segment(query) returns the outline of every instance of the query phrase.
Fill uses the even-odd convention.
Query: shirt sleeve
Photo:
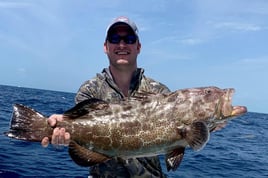
[[[96,91],[97,85],[96,79],[91,79],[93,80],[89,80],[83,83],[80,87],[75,97],[75,103],[77,104],[85,100],[92,98],[97,98],[98,94]]]

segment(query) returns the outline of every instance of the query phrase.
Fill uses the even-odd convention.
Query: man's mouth
[[[128,51],[115,51],[115,54],[120,55],[127,55],[131,53]]]

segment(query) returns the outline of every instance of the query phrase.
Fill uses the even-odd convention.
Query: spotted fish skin
[[[110,103],[97,99],[90,99],[82,102],[64,113],[64,121],[56,123],[58,127],[64,127],[71,135],[71,141],[69,147],[69,151],[70,155],[75,162],[82,166],[89,166],[103,162],[113,157],[118,157],[124,159],[136,157],[152,156],[162,154],[167,154],[166,162],[168,170],[176,170],[183,157],[185,147],[189,146],[195,150],[199,150],[203,148],[209,139],[210,131],[214,130],[220,124],[236,116],[246,113],[246,107],[240,106],[234,107],[231,105],[234,89],[220,89],[216,87],[201,87],[178,90],[167,94],[141,93],[137,93],[134,97],[121,101]],[[14,108],[10,131],[5,134],[9,137],[31,141],[40,141],[46,136],[50,138],[52,134],[53,130],[46,122],[46,117],[32,109],[22,105],[16,104]]]

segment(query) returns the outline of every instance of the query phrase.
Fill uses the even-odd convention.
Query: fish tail
[[[209,130],[207,126],[204,122],[195,122],[188,128],[186,128],[185,134],[185,138],[187,142],[193,150],[197,151],[202,149],[205,146],[209,139],[210,134]]]
[[[15,104],[13,107],[13,112],[11,121],[10,126],[10,130],[4,134],[8,136],[8,137],[17,139],[22,140],[33,141],[37,141],[39,142],[45,137],[52,135],[52,130],[53,130],[47,123],[47,118],[43,115],[35,110],[20,104]]]

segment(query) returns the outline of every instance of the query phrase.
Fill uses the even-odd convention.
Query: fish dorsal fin
[[[65,111],[63,115],[66,117],[74,119],[89,113],[91,111],[97,110],[101,110],[106,108],[110,106],[109,105],[107,102],[100,99],[94,98],[90,98],[92,99],[85,100],[79,103],[72,108],[66,111]]]
[[[203,122],[194,122],[188,127],[181,132],[181,133],[186,140],[189,145],[192,149],[196,151],[200,150],[205,146],[209,139],[210,134],[207,125]]]
[[[81,166],[87,167],[95,165],[106,161],[110,159],[109,157],[100,153],[95,152],[85,148],[79,145],[74,141],[71,141],[69,145],[69,154],[73,161],[77,164]]]
[[[173,151],[166,155],[166,159],[165,159],[167,170],[168,171],[172,170],[173,171],[177,170],[177,169],[179,166],[182,160],[184,155],[185,147],[180,147],[173,150]]]
[[[158,94],[159,93],[155,93],[151,92],[142,90],[142,91],[135,92],[134,96],[132,96],[129,98],[127,99],[132,100],[140,100],[138,101],[142,100],[145,100],[149,98]]]
[[[148,91],[142,90],[137,92],[136,91],[135,96],[149,96],[154,95],[159,93],[157,93]]]

